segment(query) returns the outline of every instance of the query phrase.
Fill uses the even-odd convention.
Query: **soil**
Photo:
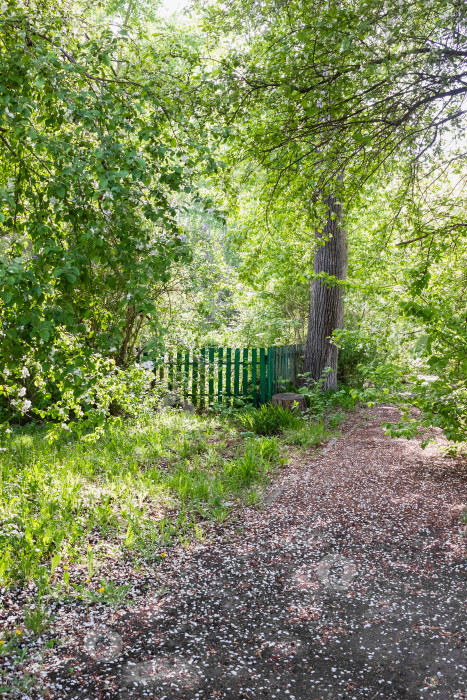
[[[222,698],[309,700],[377,698],[467,698],[467,635],[466,528],[461,521],[467,495],[467,465],[464,460],[441,455],[439,443],[422,451],[417,440],[389,439],[380,427],[382,421],[398,420],[395,408],[381,406],[352,414],[343,427],[341,436],[321,451],[295,452],[274,480],[260,507],[245,508],[193,549],[170,550],[163,564],[142,580],[136,605],[112,612],[99,606],[90,609],[64,608],[57,622],[67,632],[64,646],[48,649],[43,665],[32,668],[43,689],[22,697],[58,698],[84,700],[151,698],[156,700]]]

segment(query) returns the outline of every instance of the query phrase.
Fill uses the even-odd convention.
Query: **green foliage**
[[[23,366],[10,371],[6,366],[0,373],[0,377],[3,381],[3,398],[0,402],[0,417],[4,422],[0,426],[0,442],[9,436],[9,421],[26,422],[29,417],[35,415],[49,421],[49,438],[52,439],[64,430],[70,431],[89,440],[97,438],[107,420],[118,420],[123,417],[132,417],[153,411],[159,400],[158,392],[152,385],[154,379],[152,362],[136,363],[124,369],[117,367],[112,359],[106,360],[97,354],[90,356],[88,364],[84,361],[85,355],[76,351],[72,364],[70,342],[65,353],[51,351],[49,358],[53,368],[46,373],[43,366],[28,358]]]
[[[298,446],[304,449],[315,446],[319,446],[328,439],[333,436],[333,432],[325,428],[322,422],[316,422],[308,421],[300,427],[293,429],[287,429],[283,434],[282,439],[286,445],[291,445]]]
[[[91,601],[102,601],[113,607],[120,607],[126,599],[132,584],[119,585],[121,586],[116,585],[111,581],[103,580],[99,582],[99,587],[98,592],[88,591],[84,598]]]
[[[184,71],[196,63],[197,50],[179,32],[178,39],[159,34],[157,46],[141,27],[116,29],[105,17],[96,22],[77,6],[74,13],[55,1],[24,3],[8,2],[0,23],[0,281],[0,300],[2,360],[0,371],[9,373],[9,380],[0,384],[0,393],[11,410],[15,391],[23,391],[18,381],[28,370],[29,385],[14,413],[27,417],[38,415],[53,418],[62,407],[79,414],[80,397],[95,384],[95,379],[110,372],[112,361],[123,368],[133,361],[142,328],[151,326],[155,344],[160,345],[156,301],[170,278],[171,266],[190,255],[177,221],[172,199],[180,192],[188,193],[193,172],[212,168],[210,147],[191,140],[189,117],[179,107],[178,80],[183,80]],[[177,43],[178,59],[171,58]]]
[[[389,162],[413,162],[431,148],[436,151],[447,131],[462,133],[463,100],[467,91],[462,79],[464,55],[461,46],[465,37],[466,9],[463,3],[446,4],[445,0],[430,0],[425,2],[361,0],[350,3],[303,0],[272,4],[266,8],[252,0],[234,0],[228,5],[210,0],[198,0],[204,11],[204,27],[217,50],[220,37],[228,37],[229,50],[214,70],[216,87],[221,83],[225,92],[216,91],[215,101],[226,126],[242,119],[235,132],[234,148],[265,169],[265,190],[271,199],[288,194],[298,203],[301,195],[307,207],[319,209],[319,198],[312,199],[320,190],[336,187],[340,174],[345,170],[347,194],[357,198],[362,186],[375,171],[383,171]]]
[[[259,435],[278,435],[287,429],[298,428],[302,426],[303,419],[291,411],[284,409],[281,405],[274,406],[266,404],[257,409],[248,408],[237,413],[237,419],[244,428]]]
[[[250,487],[265,480],[268,473],[280,459],[278,444],[275,439],[264,438],[247,440],[239,445],[234,455],[226,453],[224,442],[231,430],[210,419],[168,410],[105,426],[98,441],[81,440],[64,430],[57,441],[50,443],[44,429],[31,425],[23,428],[14,428],[0,454],[1,484],[0,576],[4,583],[34,579],[42,589],[57,585],[70,595],[83,596],[86,589],[83,579],[95,577],[106,554],[100,544],[90,546],[97,536],[100,542],[110,540],[119,542],[119,557],[134,551],[137,556],[160,562],[161,548],[169,546],[178,538],[203,537],[199,517],[222,520],[229,514],[236,498],[243,499]],[[31,625],[39,625],[39,613],[31,613]],[[116,598],[110,587],[104,586],[106,598]],[[170,516],[164,512],[171,509],[176,515]]]
[[[348,326],[344,330],[338,331],[335,335],[335,342],[339,347],[338,380],[347,385],[355,385],[362,381],[362,377],[359,369],[361,365],[367,365],[378,361],[379,350],[377,341],[373,335],[362,333],[359,328],[352,331]]]
[[[24,611],[24,623],[27,629],[31,631],[33,634],[38,635],[48,627],[50,617],[48,612],[40,602]]]
[[[215,212],[207,211],[194,201],[185,205],[179,214],[186,238],[186,244],[190,252],[190,260],[184,259],[174,266],[169,295],[162,295],[158,302],[159,319],[167,338],[167,343],[179,347],[221,346],[230,345],[235,337],[239,337],[239,317],[242,305],[238,267],[239,263],[238,255],[233,251],[231,236],[224,221]]]
[[[467,443],[467,384],[466,380],[453,381],[448,373],[440,377],[425,377],[411,376],[412,382],[406,389],[405,395],[394,396],[394,402],[398,404],[402,410],[402,418],[400,422],[385,425],[388,431],[393,437],[405,437],[409,439],[419,433],[420,429],[434,427],[438,427],[442,429],[446,438],[454,443]],[[431,437],[423,439],[422,446],[426,446],[430,441]],[[415,407],[422,413],[416,417],[413,411]]]

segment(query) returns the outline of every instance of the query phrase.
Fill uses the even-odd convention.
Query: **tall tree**
[[[348,208],[358,200],[362,185],[378,171],[383,178],[385,169],[397,160],[408,166],[401,169],[402,190],[407,192],[417,176],[418,167],[429,152],[440,155],[446,142],[462,131],[465,121],[466,75],[467,5],[461,0],[448,3],[443,0],[334,0],[324,3],[313,0],[272,1],[265,4],[250,0],[233,0],[228,4],[199,0],[205,12],[205,29],[218,45],[220,39],[235,47],[226,51],[220,60],[217,48],[213,91],[222,106],[226,126],[232,127],[235,151],[259,164],[268,175],[264,190],[265,203],[288,191],[305,204],[314,198],[314,225],[319,227],[326,216],[319,193],[328,189],[344,169],[347,177],[342,198]],[[308,355],[307,366],[316,379],[317,368],[328,356],[333,367],[337,350],[331,352],[328,338],[333,326],[338,327],[343,312],[331,313],[330,319],[314,306],[332,300],[330,310],[341,291],[314,281],[310,320],[309,353],[313,344],[320,361],[316,367]],[[317,255],[315,271],[326,273],[328,263],[324,259],[338,240],[333,237]],[[465,149],[455,157],[465,158]],[[232,40],[235,35],[242,36],[239,42]],[[335,267],[343,272],[344,264]],[[222,85],[226,96],[222,101]]]
[[[337,372],[338,348],[332,341],[334,331],[343,328],[344,318],[344,310],[341,281],[346,279],[348,254],[346,235],[342,219],[342,205],[330,194],[326,199],[326,203],[329,208],[327,220],[324,227],[316,232],[317,246],[314,257],[314,278],[312,282],[312,289],[304,365],[304,372],[314,383],[320,380],[324,372],[328,371],[324,378],[323,389],[337,388]]]

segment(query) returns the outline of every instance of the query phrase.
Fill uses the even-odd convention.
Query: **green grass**
[[[92,578],[105,558],[133,557],[158,562],[165,548],[177,541],[188,542],[194,538],[203,539],[202,519],[224,520],[238,500],[247,503],[255,501],[254,486],[265,481],[268,473],[280,459],[280,450],[276,438],[256,437],[239,440],[237,448],[226,447],[226,440],[235,436],[234,429],[226,422],[175,411],[165,411],[144,419],[108,426],[97,443],[74,439],[66,434],[52,445],[47,441],[45,431],[36,427],[15,428],[0,454],[0,552],[0,580],[3,585],[33,579],[47,586],[53,584],[68,592],[78,568],[83,577]],[[31,618],[30,626],[40,626],[40,620]]]
[[[295,430],[301,428],[303,424],[303,419],[294,412],[285,409],[281,406],[274,406],[266,404],[257,409],[252,409],[248,408],[237,413],[237,418],[241,425],[248,430],[259,435],[279,435],[285,430]]]
[[[325,427],[322,422],[311,422],[311,421],[304,424],[297,430],[289,430],[285,431],[282,437],[283,442],[288,445],[298,446],[304,449],[314,446],[318,446],[337,433],[334,431],[330,430]]]

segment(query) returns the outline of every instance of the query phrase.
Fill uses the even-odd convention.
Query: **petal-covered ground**
[[[68,632],[68,645],[48,653],[44,667],[33,669],[41,679],[43,698],[109,699],[282,698],[301,700],[355,698],[467,698],[466,528],[459,521],[467,496],[467,465],[461,460],[442,456],[436,446],[421,451],[418,442],[386,438],[379,424],[398,417],[392,407],[377,407],[351,415],[340,436],[320,453],[296,454],[274,481],[261,509],[250,508],[195,550],[172,552],[154,578],[145,578],[144,593],[132,609],[114,613],[104,608],[65,610],[56,623]]]

